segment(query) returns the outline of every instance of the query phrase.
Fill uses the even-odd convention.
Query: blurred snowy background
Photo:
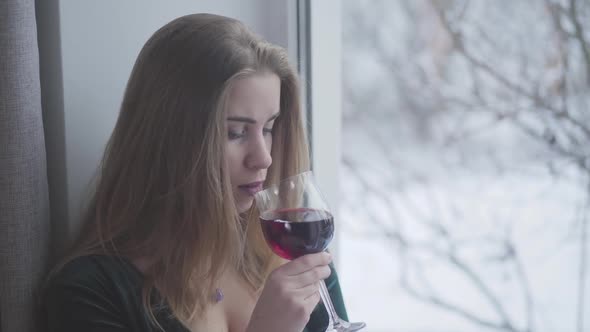
[[[590,286],[588,226],[590,197],[590,0],[531,0],[507,1],[343,0],[343,156],[341,167],[342,190],[339,270],[351,319],[368,322],[368,332],[460,332],[467,331],[572,332],[590,331]]]

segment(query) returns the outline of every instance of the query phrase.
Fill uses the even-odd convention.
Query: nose
[[[269,168],[272,162],[271,151],[271,144],[264,136],[260,135],[255,139],[251,142],[247,156],[245,162],[247,168],[256,170],[265,169]]]

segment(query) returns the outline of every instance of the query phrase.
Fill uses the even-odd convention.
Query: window
[[[317,84],[311,76],[313,98],[341,97],[338,103],[318,109],[312,101],[313,114],[320,112],[324,124],[339,122],[342,126],[330,137],[323,136],[322,129],[314,131],[311,140],[333,142],[337,155],[314,151],[314,166],[319,168],[338,208],[339,228],[337,247],[339,271],[351,318],[367,322],[369,331],[584,331],[590,330],[590,298],[588,264],[588,220],[590,177],[590,4],[586,1],[428,1],[347,0],[311,8],[312,51],[315,30],[341,28],[342,41],[331,49],[340,50],[342,93],[329,96],[316,94],[316,89],[329,89],[330,83]],[[311,63],[311,69],[328,64],[324,58]],[[338,172],[331,172],[333,163],[339,163]],[[334,14],[342,19],[334,24]],[[313,15],[328,21],[323,23]]]

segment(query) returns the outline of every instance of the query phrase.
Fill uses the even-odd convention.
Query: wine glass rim
[[[272,184],[267,187],[263,188],[262,191],[265,191],[271,188],[274,188],[279,187],[284,183],[295,178],[313,177],[313,174],[312,170],[306,170],[308,171],[301,172],[287,177],[280,180],[276,183]]]

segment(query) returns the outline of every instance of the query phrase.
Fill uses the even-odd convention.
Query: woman
[[[329,253],[304,256],[289,262],[279,260],[267,247],[258,226],[258,216],[253,204],[253,195],[265,185],[308,169],[308,153],[302,126],[297,76],[289,64],[285,50],[259,39],[238,20],[210,14],[196,14],[179,18],[162,27],[149,39],[139,54],[127,86],[118,120],[106,149],[95,191],[86,213],[81,234],[70,254],[51,272],[45,293],[44,306],[49,332],[88,331],[245,331],[250,332],[303,331],[323,331],[327,323],[325,309],[319,305],[318,282],[326,278],[338,312],[345,319],[346,315],[335,273],[331,273]]]

